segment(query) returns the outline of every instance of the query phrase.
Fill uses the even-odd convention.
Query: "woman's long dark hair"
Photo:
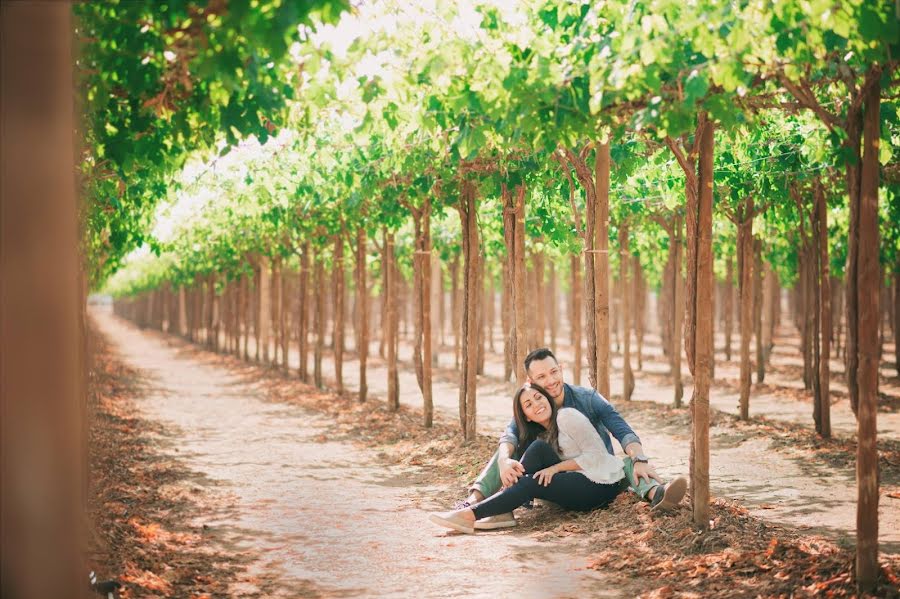
[[[513,403],[514,418],[518,429],[519,438],[518,442],[519,455],[523,454],[529,445],[540,436],[546,433],[545,439],[551,447],[558,451],[558,438],[557,415],[558,409],[555,402],[548,392],[540,386],[532,383],[528,383],[522,387],[515,393]],[[520,400],[522,394],[529,389],[536,391],[547,399],[551,407],[550,426],[546,429],[538,423],[528,420],[524,413]]]

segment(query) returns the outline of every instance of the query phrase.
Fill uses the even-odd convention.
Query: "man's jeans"
[[[499,453],[495,452],[485,467],[470,487],[470,491],[478,491],[486,498],[491,496],[500,491],[501,487],[498,459]],[[630,457],[626,456],[623,458],[624,464],[624,469],[628,483],[629,488],[642,499],[646,499],[649,492],[652,488],[658,484],[655,480],[650,483],[643,479],[639,480],[637,485],[634,485],[633,462]]]

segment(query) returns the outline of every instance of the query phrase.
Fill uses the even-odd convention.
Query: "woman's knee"
[[[541,439],[535,439],[529,446],[525,453],[529,451],[537,453],[542,453],[548,450],[552,450],[551,446],[545,441]]]

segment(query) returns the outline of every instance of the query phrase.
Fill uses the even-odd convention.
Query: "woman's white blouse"
[[[624,478],[624,463],[622,459],[609,453],[601,438],[586,416],[574,408],[561,408],[557,415],[557,422],[559,433],[558,440],[561,460],[573,459],[578,465],[582,473],[593,482],[609,484],[616,483]]]

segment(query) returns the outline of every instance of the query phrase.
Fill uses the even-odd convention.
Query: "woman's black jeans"
[[[536,472],[562,462],[555,451],[546,441],[534,440],[526,450],[521,460],[526,473],[513,486],[478,503],[472,508],[477,519],[483,518],[509,512],[534,498],[546,499],[555,503],[566,509],[584,511],[606,506],[626,487],[620,482],[610,484],[596,483],[587,478],[583,473],[575,471],[559,472],[554,475],[549,485],[545,487],[536,481],[533,476]]]

